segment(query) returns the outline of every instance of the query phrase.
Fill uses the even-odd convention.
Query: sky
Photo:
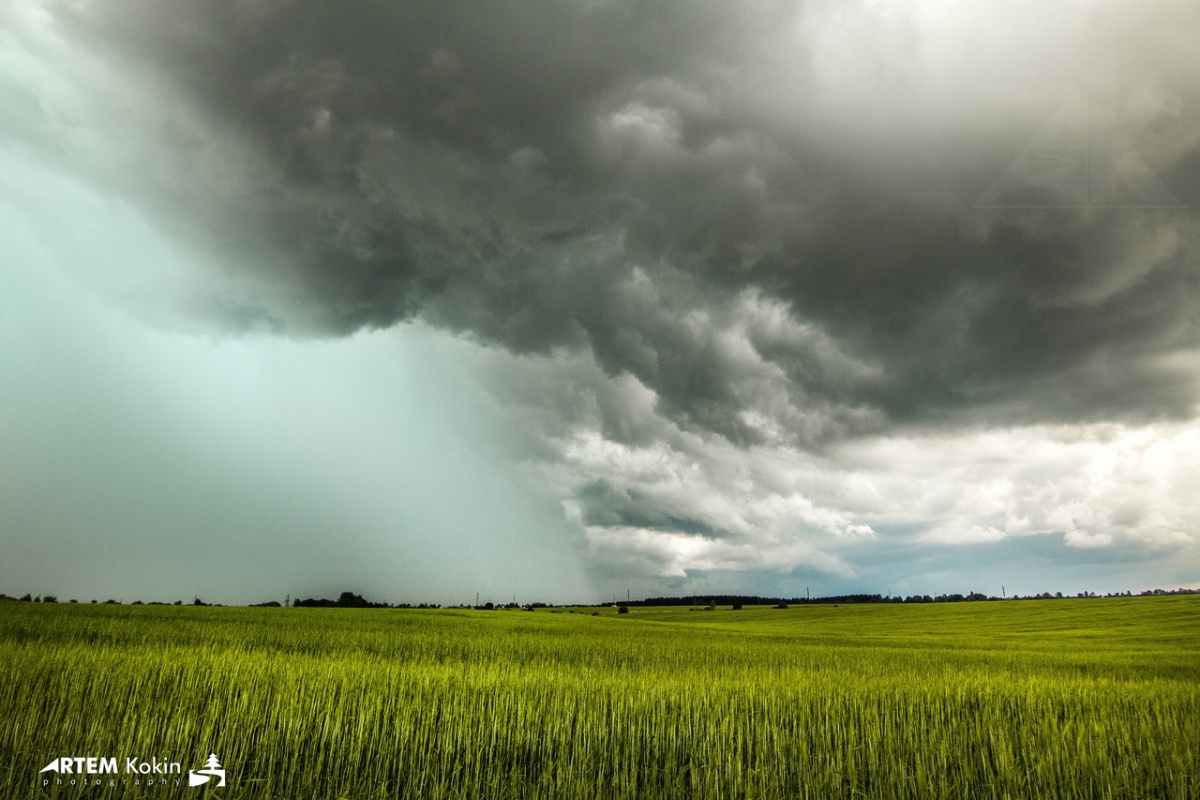
[[[1200,7],[1190,0],[953,3],[946,0],[730,3],[707,0],[330,4],[303,0],[13,0],[0,6],[0,592],[66,598],[244,603],[355,592],[382,602],[593,602],[624,596],[1102,592],[1200,586],[1200,59]]]

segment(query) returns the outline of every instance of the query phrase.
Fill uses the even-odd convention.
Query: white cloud
[[[1193,532],[1200,530],[1200,506],[1189,487],[1200,481],[1200,425],[1164,423],[1139,427],[1113,424],[1082,426],[1036,426],[959,434],[883,439],[849,445],[842,452],[891,502],[862,509],[875,526],[905,523],[925,527],[919,538],[931,542],[966,544],[1012,536],[1057,534],[1071,547],[1102,547],[1117,543],[1141,549],[1168,549],[1196,543]]]
[[[616,441],[604,436],[597,418],[586,416],[551,438],[536,472],[564,498],[571,518],[585,529],[593,564],[662,577],[683,578],[712,570],[785,573],[802,568],[845,578],[875,559],[870,549],[852,543],[871,541],[916,548],[964,548],[1043,536],[1061,543],[1068,561],[1070,551],[1114,549],[1140,559],[1172,553],[1177,560],[1198,562],[1195,531],[1200,530],[1200,505],[1191,489],[1200,479],[1200,426],[1191,424],[1040,426],[930,433],[851,440],[819,455],[776,444],[740,448],[719,437],[686,432],[658,417],[655,439],[642,444]],[[593,393],[611,385],[637,401],[640,415],[653,415],[652,393],[628,376],[610,380],[598,372],[590,377]],[[599,480],[613,493],[593,508],[576,494]],[[639,512],[656,521],[654,525],[634,524]],[[600,511],[618,509],[607,522]]]

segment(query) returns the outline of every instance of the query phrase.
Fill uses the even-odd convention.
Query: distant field
[[[1063,798],[1200,798],[1200,596],[914,605],[814,606],[732,610],[635,609],[629,614],[552,611],[265,609],[0,603],[0,798],[667,798]],[[130,758],[182,763],[182,773],[151,785],[127,775],[71,776],[38,770],[62,756]],[[187,770],[200,769],[211,752],[228,774],[226,788],[187,787]]]

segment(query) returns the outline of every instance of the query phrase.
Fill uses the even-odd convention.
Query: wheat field
[[[639,608],[628,614],[543,608],[535,612],[453,610],[237,608],[1,603],[0,615],[0,798],[23,798],[789,798],[836,799],[1089,798],[1183,800],[1200,797],[1200,596],[1036,601],[691,610]],[[67,774],[38,771],[60,757],[134,759],[181,763],[183,774]],[[226,785],[188,786],[187,774],[212,754],[228,775]]]

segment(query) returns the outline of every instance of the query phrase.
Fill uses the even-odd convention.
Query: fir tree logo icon
[[[193,770],[189,770],[188,777],[188,783],[190,787],[198,786],[206,783],[212,778],[218,778],[219,782],[215,786],[220,787],[225,787],[225,771],[221,766],[215,754],[210,754],[203,769]]]

